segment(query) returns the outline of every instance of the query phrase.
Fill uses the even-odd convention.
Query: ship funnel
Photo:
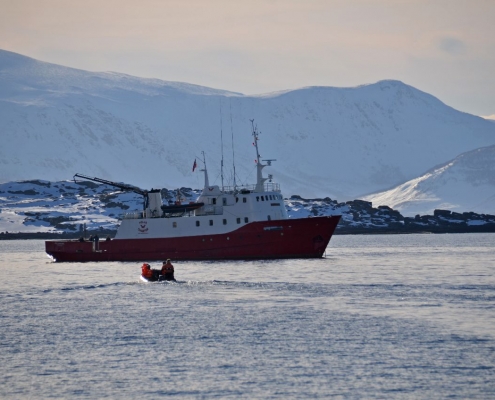
[[[162,204],[162,198],[160,189],[153,189],[148,192],[147,198],[147,202],[146,213],[147,218],[156,217],[160,217],[162,212],[161,208]]]

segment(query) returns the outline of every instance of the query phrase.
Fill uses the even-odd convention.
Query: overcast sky
[[[256,94],[315,85],[344,87],[370,83],[385,79],[397,79],[435,96],[447,104],[461,111],[484,116],[495,114],[495,0],[282,0],[203,1],[171,0],[0,0],[0,48],[45,61],[92,71],[116,71],[138,76],[185,82],[250,94]]]

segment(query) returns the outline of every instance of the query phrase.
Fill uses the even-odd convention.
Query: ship
[[[74,178],[89,180],[112,186],[124,191],[131,191],[143,196],[143,210],[123,214],[115,238],[104,240],[76,240],[50,240],[45,242],[46,253],[57,262],[109,262],[113,261],[132,262],[152,261],[168,259],[179,260],[239,260],[262,259],[319,258],[324,256],[326,249],[340,219],[341,215],[313,216],[305,218],[289,218],[279,184],[273,181],[273,175],[263,176],[263,169],[275,160],[262,160],[259,153],[259,131],[251,120],[256,158],[256,184],[224,186],[210,185],[204,152],[203,157],[204,188],[195,202],[187,202],[179,195],[173,204],[163,204],[161,189],[144,190],[134,186],[110,181],[81,174],[75,174]]]

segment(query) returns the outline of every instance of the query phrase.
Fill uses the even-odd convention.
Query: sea
[[[495,399],[495,234],[410,234],[406,235],[350,235],[333,237],[323,259],[312,259],[203,262],[174,262],[176,282],[145,283],[139,280],[141,265],[137,263],[53,263],[44,252],[44,242],[37,240],[0,241],[0,398],[24,399],[63,398],[153,399],[167,397],[186,399],[302,399],[325,398],[350,399]],[[161,263],[152,262],[157,269]]]

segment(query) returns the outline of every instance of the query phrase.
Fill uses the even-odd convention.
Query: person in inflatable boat
[[[161,272],[160,280],[162,280],[175,281],[174,274],[174,267],[172,264],[170,259],[165,260],[167,261],[163,261]]]
[[[144,263],[142,267],[142,276],[148,280],[150,281],[154,281],[158,280],[158,271],[151,269],[150,265],[146,263]]]

